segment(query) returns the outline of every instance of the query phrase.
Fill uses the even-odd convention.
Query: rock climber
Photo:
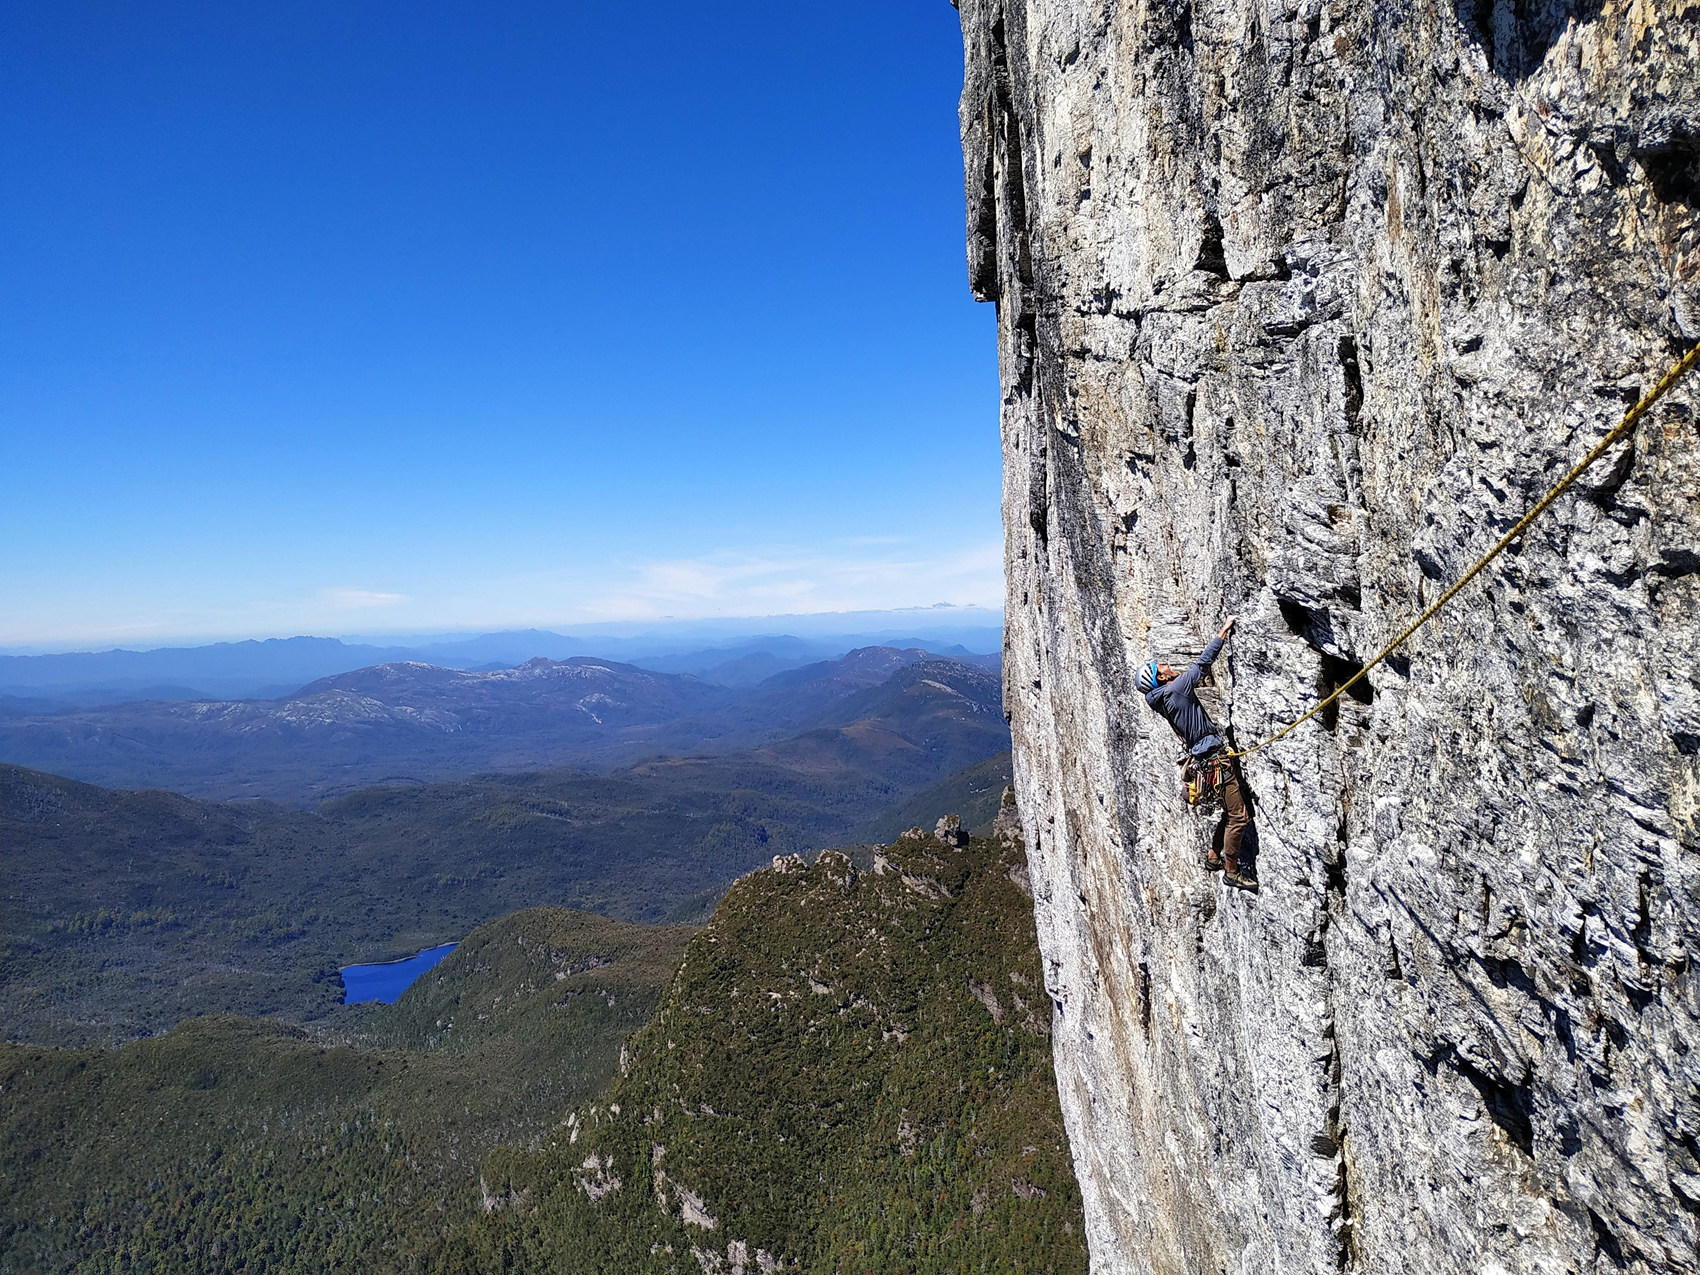
[[[1147,705],[1167,720],[1186,745],[1191,765],[1201,772],[1213,765],[1220,782],[1219,794],[1226,820],[1220,856],[1213,848],[1205,858],[1208,870],[1224,870],[1224,880],[1236,888],[1255,891],[1258,883],[1248,874],[1242,874],[1239,853],[1242,838],[1250,819],[1234,758],[1223,756],[1228,747],[1194,692],[1207,667],[1218,657],[1238,617],[1230,615],[1218,633],[1192,665],[1182,671],[1153,660],[1144,665],[1136,676],[1136,684],[1145,695]]]

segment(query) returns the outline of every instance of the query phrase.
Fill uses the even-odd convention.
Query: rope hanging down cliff
[[[1234,757],[1246,757],[1276,742],[1332,704],[1380,663],[1438,612],[1537,519],[1567,489],[1612,446],[1626,436],[1659,399],[1700,362],[1700,344],[1690,349],[1656,384],[1633,405],[1616,426],[1457,581],[1373,657],[1361,669],[1303,715],[1253,746],[1227,754]]]

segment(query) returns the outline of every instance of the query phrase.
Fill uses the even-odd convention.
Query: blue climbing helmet
[[[1136,684],[1141,693],[1148,694],[1158,685],[1158,663],[1153,659],[1141,667],[1136,677]]]

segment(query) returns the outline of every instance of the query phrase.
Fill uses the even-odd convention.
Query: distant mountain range
[[[757,651],[707,647],[654,669],[590,655],[539,656],[488,669],[396,658],[329,672],[276,699],[171,699],[66,707],[14,702],[0,714],[0,756],[62,773],[0,763],[0,1087],[1,1269],[81,1269],[113,1252],[166,1269],[558,1270],[907,1269],[918,1252],[929,1270],[1085,1270],[1079,1207],[1050,1074],[1049,1019],[1019,843],[1005,821],[998,838],[950,847],[928,834],[803,860],[804,853],[961,813],[978,826],[996,812],[1011,763],[996,657],[941,658],[916,644],[871,646],[793,666],[803,647],[769,640]],[[410,954],[450,939],[460,947],[393,1006],[341,1005],[340,966]],[[160,788],[272,800],[205,800]]]
[[[415,661],[388,662],[324,677],[283,698],[268,700],[150,700],[66,709],[17,704],[0,714],[0,760],[116,788],[162,787],[207,798],[263,797],[300,806],[377,783],[421,783],[488,770],[515,771],[567,766],[607,769],[653,755],[753,749],[821,727],[843,727],[885,704],[901,737],[913,725],[908,716],[945,706],[1004,740],[999,681],[989,656],[973,664],[932,658],[924,649],[873,647],[772,675],[752,685],[730,686],[592,657],[535,658],[512,668],[478,672]],[[1005,746],[999,743],[962,760],[965,765]]]
[[[7,700],[44,701],[10,706],[24,710],[108,704],[143,699],[246,699],[287,697],[315,680],[383,663],[412,662],[469,670],[509,668],[537,658],[556,660],[593,656],[730,686],[750,686],[776,673],[840,656],[861,646],[919,647],[933,654],[975,662],[1000,648],[1000,630],[982,624],[912,636],[902,629],[867,633],[819,633],[806,637],[781,633],[721,635],[696,629],[628,635],[567,635],[535,629],[377,644],[318,637],[239,641],[191,647],[33,655],[0,654],[0,709]]]
[[[116,791],[0,764],[0,970],[0,1020],[8,1037],[58,1043],[94,1042],[160,1030],[195,1012],[236,1012],[310,1021],[334,1006],[339,965],[397,957],[451,939],[508,910],[539,903],[568,904],[632,920],[690,919],[706,910],[730,880],[777,855],[842,843],[887,810],[1010,746],[993,675],[962,665],[923,659],[882,674],[895,653],[876,651],[832,664],[820,678],[768,693],[807,718],[807,728],[750,748],[697,756],[657,756],[601,775],[561,769],[477,776],[420,784],[362,788],[307,812],[262,801],[211,802],[164,791]],[[286,762],[307,774],[317,753],[370,746],[361,718],[217,722],[174,741],[173,765],[242,781],[244,759],[273,758],[275,779]],[[429,668],[388,691],[390,717],[378,716],[377,741],[430,739],[445,727],[404,701],[445,672]],[[868,684],[810,709],[805,695],[831,682],[839,693],[858,679]],[[597,696],[608,683],[592,669],[562,682]],[[940,791],[975,793],[1000,781],[988,775]],[[647,672],[627,683],[702,684]],[[620,729],[615,714],[640,711],[599,704],[606,729]],[[574,723],[590,719],[571,704],[553,715]],[[361,688],[383,692],[381,668]],[[282,742],[270,754],[253,743]]]

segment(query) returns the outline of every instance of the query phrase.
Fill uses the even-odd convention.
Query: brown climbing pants
[[[1237,875],[1239,871],[1239,851],[1242,838],[1249,821],[1249,814],[1239,779],[1237,763],[1228,761],[1221,788],[1222,805],[1227,817],[1223,836],[1222,856],[1226,870]]]

